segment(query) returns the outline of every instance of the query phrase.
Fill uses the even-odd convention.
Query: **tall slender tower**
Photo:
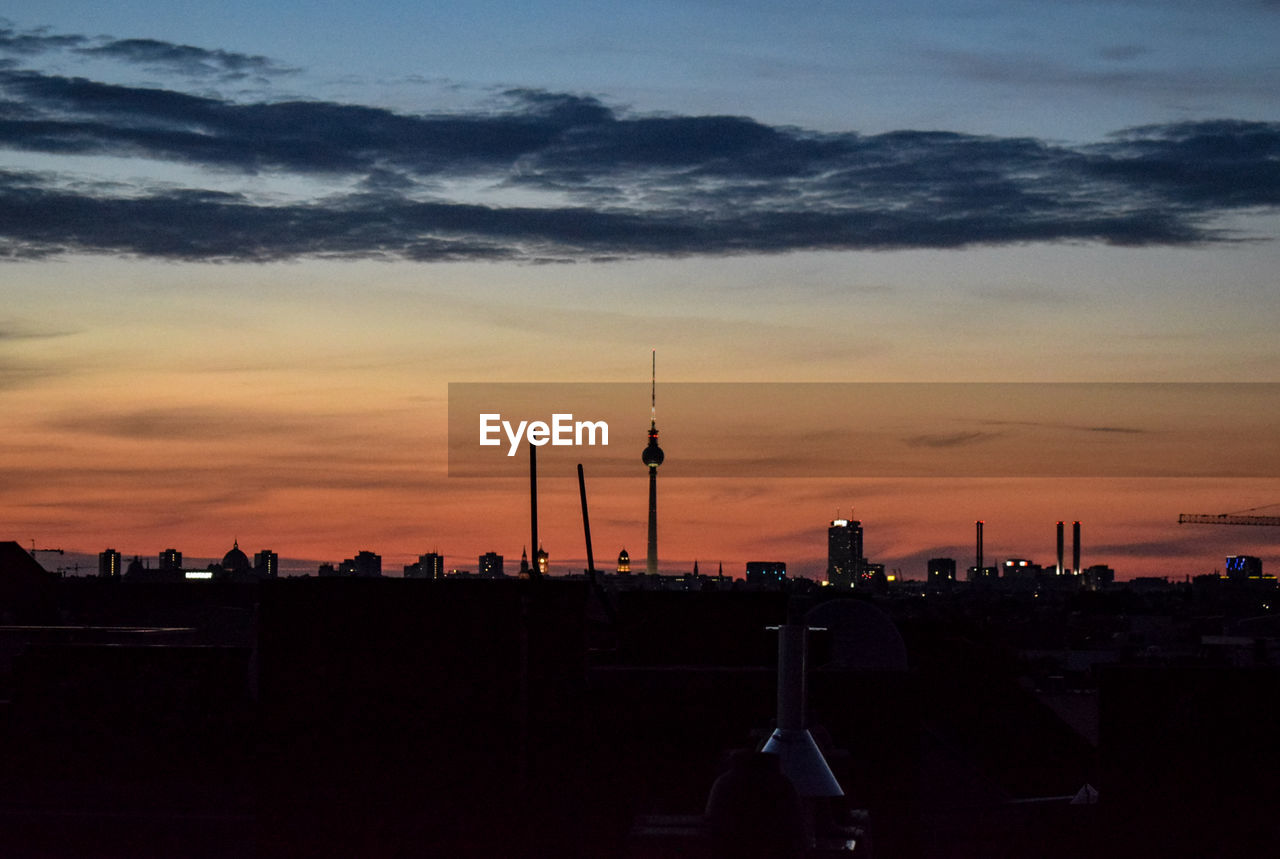
[[[648,433],[648,443],[642,454],[642,460],[648,469],[649,477],[648,528],[646,567],[646,574],[655,575],[658,571],[657,532],[657,499],[656,480],[657,468],[664,462],[664,454],[658,443],[659,432],[656,427],[656,350],[653,350],[652,359],[651,392],[651,423]]]

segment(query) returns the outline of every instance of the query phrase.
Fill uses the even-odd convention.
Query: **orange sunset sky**
[[[1280,529],[1177,526],[1178,512],[1219,513],[1280,504],[1280,481],[1260,471],[1226,477],[666,477],[689,451],[664,407],[662,385],[679,382],[1279,382],[1280,126],[1276,121],[1275,9],[1241,5],[1204,30],[1191,3],[1152,7],[1140,28],[1123,4],[1043,15],[1035,4],[936,4],[810,4],[780,19],[769,4],[678,4],[535,13],[488,1],[457,15],[388,1],[356,13],[326,4],[247,4],[179,14],[161,3],[110,12],[73,3],[19,3],[0,24],[0,87],[6,118],[0,154],[0,538],[94,555],[107,547],[153,559],[168,546],[195,560],[270,547],[301,572],[372,549],[392,576],[423,552],[443,551],[450,567],[474,569],[479,553],[499,551],[513,568],[528,537],[527,487],[521,479],[448,476],[449,382],[648,382],[651,349],[658,353],[658,422],[668,463],[658,480],[662,568],[742,574],[745,560],[783,560],[797,574],[822,577],[827,523],[839,512],[862,520],[868,557],[915,579],[933,555],[973,563],[973,520],[986,521],[986,556],[1053,562],[1055,522],[1083,521],[1084,564],[1109,563],[1121,577],[1209,573],[1235,552],[1280,562]],[[610,438],[635,460],[633,477],[588,477],[597,566],[644,553],[648,400]],[[575,478],[543,471],[541,533],[555,572],[580,571],[585,559]],[[1048,404],[1045,423],[1092,426],[1089,403]],[[965,440],[965,423],[945,407],[931,417],[937,438]],[[1055,454],[1088,456],[1087,439],[1064,438]]]

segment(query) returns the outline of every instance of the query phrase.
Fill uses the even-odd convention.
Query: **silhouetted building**
[[[253,568],[246,554],[238,548],[238,539],[233,542],[233,547],[224,555],[220,564],[222,573],[226,576],[238,579],[250,578],[253,573]]]
[[[618,558],[616,572],[620,575],[630,575],[630,555],[624,547],[620,552]]]
[[[342,562],[337,571],[339,576],[365,578],[376,578],[381,577],[381,556],[368,551],[359,551],[354,558],[347,559]]]
[[[1111,567],[1101,564],[1089,566],[1083,571],[1087,584],[1092,587],[1104,587],[1112,585],[1115,580],[1115,571]]]
[[[47,571],[24,549],[15,541],[2,541],[0,545],[0,619],[9,623],[46,623],[57,622],[57,576]]]
[[[878,592],[884,592],[887,588],[888,580],[885,563],[872,563],[864,558],[860,559],[861,573],[856,586],[869,587]]]
[[[255,554],[254,559],[254,568],[255,572],[260,578],[269,579],[277,578],[279,574],[279,558],[277,553],[273,551],[264,549]]]
[[[999,568],[995,566],[984,565],[980,570],[977,566],[972,566],[967,569],[967,577],[970,582],[983,582],[998,579],[999,575]]]
[[[443,555],[433,552],[420,555],[418,561],[403,567],[404,578],[438,580],[444,577]]]
[[[1033,580],[1039,576],[1043,570],[1041,566],[1026,559],[1018,558],[1009,558],[1003,562],[1003,577],[1007,579],[1022,579]]]
[[[321,563],[318,567],[317,576],[323,578],[330,578],[339,576],[338,569],[332,563]]]
[[[748,561],[746,565],[746,581],[750,583],[780,583],[787,579],[786,563],[777,561]]]
[[[956,582],[956,561],[951,558],[932,558],[927,561],[927,579],[929,583],[936,585],[946,585]]]
[[[181,570],[182,566],[182,553],[174,549],[170,548],[163,551],[159,554],[159,570],[163,572],[176,572]]]
[[[1232,580],[1260,579],[1262,575],[1262,561],[1259,557],[1242,555],[1226,556],[1224,567],[1227,577]]]
[[[121,553],[116,550],[109,548],[99,554],[98,575],[103,578],[120,578],[123,574]]]
[[[859,520],[836,519],[831,521],[828,530],[828,553],[827,580],[832,586],[853,587],[863,574],[863,530]]]
[[[504,573],[503,569],[504,563],[504,557],[494,552],[488,552],[478,557],[478,573],[481,578],[504,578]]]
[[[546,576],[549,571],[549,554],[540,546],[536,554],[536,566],[538,571],[542,576]]]

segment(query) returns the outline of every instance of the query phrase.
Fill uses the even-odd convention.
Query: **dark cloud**
[[[1151,430],[1133,427],[1102,425],[1084,425],[1045,421],[985,420],[981,422],[987,425],[1012,426],[1019,426],[1078,432],[1090,432],[1124,434],[1150,434]]]
[[[1099,52],[1100,57],[1109,61],[1122,62],[1129,61],[1150,53],[1151,49],[1143,45],[1131,44],[1118,44],[1102,48]]]
[[[0,18],[0,53],[4,53],[22,56],[31,56],[47,52],[77,47],[88,41],[85,36],[51,34],[46,27],[23,31],[15,30],[10,23]]]
[[[160,409],[142,409],[87,417],[76,414],[50,419],[46,424],[48,429],[149,442],[166,441],[208,441],[271,436],[291,438],[305,437],[308,430],[314,430],[318,416],[293,417],[271,414],[239,414],[207,408],[185,407]]]
[[[67,336],[73,332],[69,331],[35,326],[16,321],[0,319],[0,345],[10,341],[21,341],[53,338]]]
[[[22,31],[15,29],[10,22],[0,19],[0,54],[22,57],[30,57],[50,52],[67,51],[84,56],[108,59],[192,77],[214,77],[224,80],[236,80],[249,77],[263,78],[296,73],[297,69],[283,66],[268,57],[194,46],[146,38],[114,39],[106,37],[91,38],[83,35],[51,33],[46,27]]]
[[[59,182],[56,176],[0,172],[0,254],[14,259],[83,252],[180,259],[265,261],[306,257],[540,261],[860,249],[949,248],[1029,242],[1099,242],[1120,245],[1190,245],[1235,239],[1216,226],[1230,212],[1273,208],[1280,204],[1280,123],[1214,121],[1135,128],[1086,147],[945,132],[821,133],[728,116],[631,116],[588,96],[512,89],[498,108],[461,113],[412,115],[377,107],[317,101],[243,103],[168,89],[123,86],[26,70],[0,69],[0,146],[51,155],[105,155],[146,159],[212,171],[205,188],[116,187]],[[330,193],[285,203],[223,191],[227,174],[309,178],[330,185]],[[487,201],[515,191],[523,205],[500,205],[447,194],[450,187],[488,187]]]
[[[1193,207],[1204,206],[1235,208],[1272,207],[1280,203],[1280,124],[1222,120],[1134,128],[1114,135],[1111,140],[1093,148],[1088,171],[1175,206]]]
[[[913,447],[938,448],[948,448],[965,446],[990,440],[998,437],[1002,434],[977,431],[959,432],[945,434],[929,434],[910,437],[904,440],[907,445]]]
[[[195,77],[216,76],[226,79],[234,79],[252,76],[269,76],[295,73],[296,69],[281,66],[267,57],[219,50],[213,50],[151,39],[135,39],[110,40],[93,46],[73,48],[77,53],[114,59]]]
[[[1135,557],[1139,558],[1162,557],[1197,558],[1203,556],[1207,540],[1206,535],[1188,532],[1180,536],[1166,539],[1085,545],[1091,556],[1112,557]]]

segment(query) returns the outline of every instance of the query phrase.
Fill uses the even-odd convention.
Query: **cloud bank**
[[[1031,242],[1092,242],[1119,245],[1192,245],[1237,240],[1222,224],[1233,213],[1272,211],[1280,204],[1280,123],[1218,120],[1139,127],[1087,145],[931,131],[902,131],[873,135],[816,132],[733,116],[633,115],[590,96],[510,89],[495,107],[443,114],[410,114],[381,107],[316,100],[242,102],[173,88],[129,86],[20,68],[21,60],[48,51],[72,51],[194,75],[270,74],[280,70],[270,59],[139,39],[109,40],[0,29],[0,50],[12,58],[0,70],[0,148],[39,155],[49,169],[0,171],[0,256],[17,259],[88,253],[200,261],[272,261],[306,257],[395,259],[558,261],[836,250],[951,248]],[[105,156],[172,165],[199,179],[174,184],[71,181],[61,170],[68,156]],[[288,199],[244,190],[247,179],[321,189]]]

